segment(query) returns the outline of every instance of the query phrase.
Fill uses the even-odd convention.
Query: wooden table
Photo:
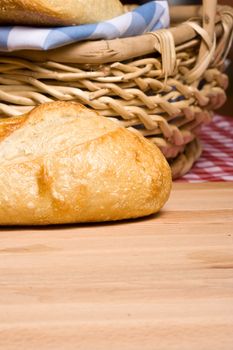
[[[0,349],[29,350],[74,350],[233,350],[233,183],[223,184],[176,184],[169,202],[160,214],[145,219],[114,224],[87,225],[45,229],[1,229],[0,236]]]

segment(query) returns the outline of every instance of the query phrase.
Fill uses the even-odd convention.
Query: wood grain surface
[[[46,228],[25,228],[21,229],[1,228],[0,237],[0,350],[48,350],[52,349],[61,350],[210,350],[233,350],[233,183],[210,184],[175,184],[170,200],[161,213],[145,219],[118,223]]]

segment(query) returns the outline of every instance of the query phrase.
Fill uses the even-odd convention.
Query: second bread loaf
[[[119,0],[65,0],[18,0],[0,0],[0,24],[44,25],[48,26],[71,25],[93,23],[109,19],[121,15],[123,12],[123,6]]]

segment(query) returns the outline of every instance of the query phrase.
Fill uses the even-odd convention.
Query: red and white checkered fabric
[[[195,164],[188,174],[177,180],[179,182],[196,182],[219,181],[233,181],[233,117],[225,117],[217,115],[213,119],[213,121],[208,125],[203,127],[200,137],[203,145],[203,152],[201,157]]]

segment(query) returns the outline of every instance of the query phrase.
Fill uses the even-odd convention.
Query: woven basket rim
[[[0,52],[1,56],[11,56],[13,53],[15,57],[30,58],[31,61],[45,61],[52,60],[57,62],[76,63],[102,64],[120,61],[124,61],[128,59],[132,59],[146,55],[156,51],[155,49],[158,43],[158,41],[155,36],[146,33],[141,35],[131,37],[106,40],[101,40],[85,41],[71,44],[46,51],[36,50],[22,50],[10,52]],[[201,20],[202,6],[190,6],[189,12],[186,10],[187,6],[172,6],[171,15],[171,19],[176,19],[176,25],[167,29],[157,30],[156,33],[167,32],[171,33],[176,47],[183,45],[189,41],[200,38],[200,34],[190,25],[190,21],[188,21],[191,17],[198,26],[202,28]],[[221,36],[223,31],[222,20],[225,19],[233,18],[233,8],[228,6],[218,6],[215,30],[217,37]],[[177,22],[180,18],[182,22]]]

